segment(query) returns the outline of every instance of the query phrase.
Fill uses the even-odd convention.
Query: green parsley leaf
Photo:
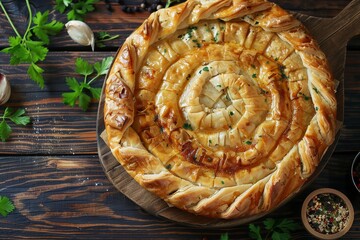
[[[284,219],[276,220],[272,218],[268,218],[263,221],[263,222],[265,229],[267,232],[265,240],[266,238],[267,240],[270,235],[272,240],[287,240],[291,239],[291,237],[290,232],[299,229],[299,225],[292,220],[286,219]],[[260,227],[250,223],[249,228],[250,232],[249,235],[252,239],[261,240],[263,239],[261,235],[261,229]]]
[[[76,79],[72,77],[66,77],[66,83],[73,92],[68,93],[64,93],[62,94],[64,103],[71,106],[72,107],[74,106],[80,94],[82,89],[81,89],[80,85]]]
[[[39,61],[43,61],[45,58],[48,52],[48,49],[42,45],[44,45],[44,43],[40,41],[33,41],[29,40],[25,42],[26,48],[29,52],[31,56],[31,63],[35,63]]]
[[[72,1],[73,0],[56,0],[56,4],[55,9],[59,11],[60,13],[64,13],[66,8],[67,8]]]
[[[66,83],[72,92],[67,92],[62,94],[63,99],[63,103],[64,103],[72,107],[77,103],[80,108],[85,112],[88,108],[92,99],[100,99],[102,88],[95,88],[91,86],[91,83],[101,76],[106,75],[110,67],[114,57],[108,57],[99,62],[97,62],[93,65],[81,58],[77,58],[75,62],[75,71],[84,77],[83,81],[79,82],[76,78],[72,77],[66,77]],[[97,75],[88,81],[87,79],[89,75],[94,75],[94,69]]]
[[[289,233],[291,231],[293,231],[299,229],[299,225],[292,220],[287,219],[283,219],[275,225],[274,228],[280,229],[282,232]]]
[[[95,63],[94,66],[95,69],[98,75],[106,75],[108,70],[110,67],[113,61],[113,57],[108,57],[104,59],[100,62]]]
[[[95,33],[95,42],[96,46],[101,48],[107,46],[104,43],[104,42],[113,40],[120,37],[120,35],[110,35],[109,33],[105,32],[97,32],[99,33]]]
[[[12,134],[12,130],[11,128],[6,121],[6,120],[10,120],[11,121],[17,125],[26,125],[30,122],[30,118],[27,116],[25,116],[25,110],[23,109],[18,109],[16,110],[12,108],[7,107],[4,111],[3,115],[0,118],[2,120],[0,124],[0,137],[1,141],[5,142],[10,136],[11,132]]]
[[[71,0],[56,0],[56,2],[55,9],[59,11],[61,13],[65,13],[65,11],[68,11],[67,15],[67,19],[70,20],[83,20],[86,14],[95,10],[94,4],[100,1],[98,0],[77,0],[79,1]]]
[[[249,237],[253,239],[259,240],[263,240],[262,239],[260,227],[253,224],[249,224]]]
[[[26,125],[30,122],[30,118],[29,117],[24,115],[25,114],[25,110],[23,109],[17,109],[13,114],[8,117],[11,121],[18,125]]]
[[[271,218],[266,218],[268,219],[264,220],[263,224],[264,224],[266,230],[270,230],[274,227],[275,223],[275,219]]]
[[[86,76],[87,76],[93,73],[94,69],[92,65],[88,62],[84,60],[81,58],[77,58],[75,64],[76,67],[75,71],[80,74]]]
[[[35,26],[33,27],[33,31],[36,37],[37,37],[43,42],[46,44],[49,44],[49,35],[55,35],[60,32],[63,28],[64,24],[60,22],[58,22],[54,20],[49,23],[48,24],[49,11],[45,11],[44,13],[38,12],[36,14],[33,20]]]
[[[11,127],[7,124],[5,120],[3,119],[0,124],[0,138],[2,142],[4,142],[9,138],[11,133],[12,133],[12,131]]]
[[[221,240],[229,240],[229,238],[228,233],[223,233],[225,234],[221,234],[220,239]]]
[[[29,0],[25,0],[27,8],[29,12],[29,23],[22,37],[14,26],[11,19],[7,18],[8,21],[16,34],[16,36],[10,36],[8,39],[9,46],[0,51],[10,55],[10,65],[16,65],[24,63],[30,64],[27,72],[30,78],[33,80],[42,88],[44,87],[44,79],[42,73],[45,71],[37,65],[37,61],[44,61],[48,53],[48,49],[45,45],[49,44],[49,36],[54,35],[61,31],[64,25],[63,23],[53,20],[48,23],[49,15],[49,11],[43,12],[45,13],[37,12],[33,18],[32,10],[30,6]],[[4,10],[7,17],[8,15],[0,0],[0,4]]]
[[[32,64],[30,65],[27,72],[31,79],[35,81],[40,87],[41,88],[45,87],[44,86],[44,79],[42,75],[42,74],[44,71],[43,69],[38,66],[34,63],[30,63]]]
[[[5,196],[0,196],[0,214],[4,217],[5,217],[15,209],[15,207],[9,198]]]
[[[79,107],[81,107],[83,111],[86,111],[87,110],[89,105],[91,101],[91,97],[84,93],[80,93],[80,95],[78,99],[79,99]]]
[[[167,2],[165,8],[167,8],[172,4],[176,2],[179,3],[182,1],[180,0],[167,0]]]
[[[93,98],[99,100],[101,95],[102,88],[90,88],[89,90],[91,93]]]
[[[287,233],[273,232],[271,236],[272,240],[290,240],[291,238],[290,239],[290,235],[291,234]]]

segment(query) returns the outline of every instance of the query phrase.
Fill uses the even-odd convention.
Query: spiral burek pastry
[[[182,4],[155,12],[126,40],[117,55],[106,82],[104,119],[110,147],[114,155],[129,174],[142,186],[175,207],[200,215],[225,219],[245,217],[265,212],[275,207],[299,189],[314,172],[328,146],[334,141],[336,117],[336,102],[334,90],[334,81],[330,73],[325,56],[300,22],[275,4],[262,0],[190,0]]]

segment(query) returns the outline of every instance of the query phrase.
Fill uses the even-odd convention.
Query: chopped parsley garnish
[[[209,67],[207,66],[202,69],[204,71],[209,72]]]
[[[221,183],[224,184],[226,183],[222,180]]]
[[[221,85],[219,84],[215,86],[217,86],[217,87],[221,88]]]
[[[194,42],[198,48],[201,48],[202,45],[199,43],[197,39],[193,39],[192,42]]]
[[[169,164],[166,166],[166,169],[171,170],[172,166],[173,165]]]
[[[230,111],[229,114],[231,116],[235,115],[234,114],[234,112]]]
[[[316,106],[315,109],[317,111],[320,109]]]
[[[193,129],[190,123],[184,123],[183,128],[187,130],[193,130]]]
[[[253,73],[255,74],[252,74],[252,78],[257,78],[257,74]]]
[[[209,144],[212,144],[212,140],[210,138],[209,140]]]
[[[279,68],[282,81],[284,79],[288,79],[288,77],[285,73],[284,71],[285,67],[286,66],[280,66]]]
[[[256,20],[255,25],[258,25],[260,23],[257,21]]]
[[[245,140],[245,144],[250,145],[253,143],[249,140],[247,140],[246,142]]]
[[[214,42],[218,42],[219,40],[219,32],[217,32],[214,37]]]
[[[278,61],[278,58],[277,57],[273,60]]]
[[[317,93],[319,94],[320,93],[318,89],[315,87],[313,87],[313,90]]]
[[[301,92],[298,93],[307,101],[310,100],[310,97]]]

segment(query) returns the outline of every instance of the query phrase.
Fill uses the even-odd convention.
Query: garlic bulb
[[[93,52],[94,50],[95,40],[93,32],[87,24],[81,21],[76,20],[72,20],[65,24],[65,26],[70,37],[76,42],[84,46],[88,46],[91,45],[92,49]]]
[[[1,105],[5,104],[8,100],[11,94],[11,89],[10,84],[6,77],[6,75],[0,73],[0,105]]]

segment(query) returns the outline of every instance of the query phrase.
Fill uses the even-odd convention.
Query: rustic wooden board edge
[[[326,166],[336,148],[340,135],[341,131],[337,132],[335,139],[332,145],[328,148],[315,172],[301,188],[296,192],[287,197],[284,201],[275,208],[270,211],[250,217],[229,220],[217,219],[213,219],[195,215],[170,206],[164,201],[140,186],[122,167],[111,153],[111,151],[100,136],[104,129],[103,115],[104,105],[104,89],[106,82],[104,82],[102,93],[99,103],[97,119],[97,135],[99,159],[106,175],[111,183],[122,193],[147,212],[158,217],[163,218],[182,225],[194,227],[207,228],[226,228],[238,226],[258,219],[275,211],[290,201],[310,185],[318,176]],[[338,101],[338,113],[337,118],[341,126],[344,114],[344,69],[346,48],[346,44],[350,37],[356,35],[348,34],[341,44],[339,50],[344,53],[338,58],[335,57],[335,52],[330,51],[326,51],[328,46],[323,41],[319,41],[324,51],[328,58],[335,58],[335,61],[330,62],[330,67],[340,63],[342,67],[342,71],[337,71],[333,74],[339,82],[336,97]],[[336,21],[338,16],[332,19],[316,18],[309,16],[299,14],[295,14],[296,17],[303,21],[304,25],[314,28],[315,24],[321,25]],[[350,6],[360,3],[360,0],[353,0],[339,15],[345,16],[347,11],[351,10]],[[351,23],[346,22],[348,31],[350,31],[349,24],[351,27],[354,22],[358,21],[358,17],[354,15],[351,19]],[[315,39],[319,39],[323,34],[314,34]],[[336,32],[331,32],[330,37],[336,36]]]

